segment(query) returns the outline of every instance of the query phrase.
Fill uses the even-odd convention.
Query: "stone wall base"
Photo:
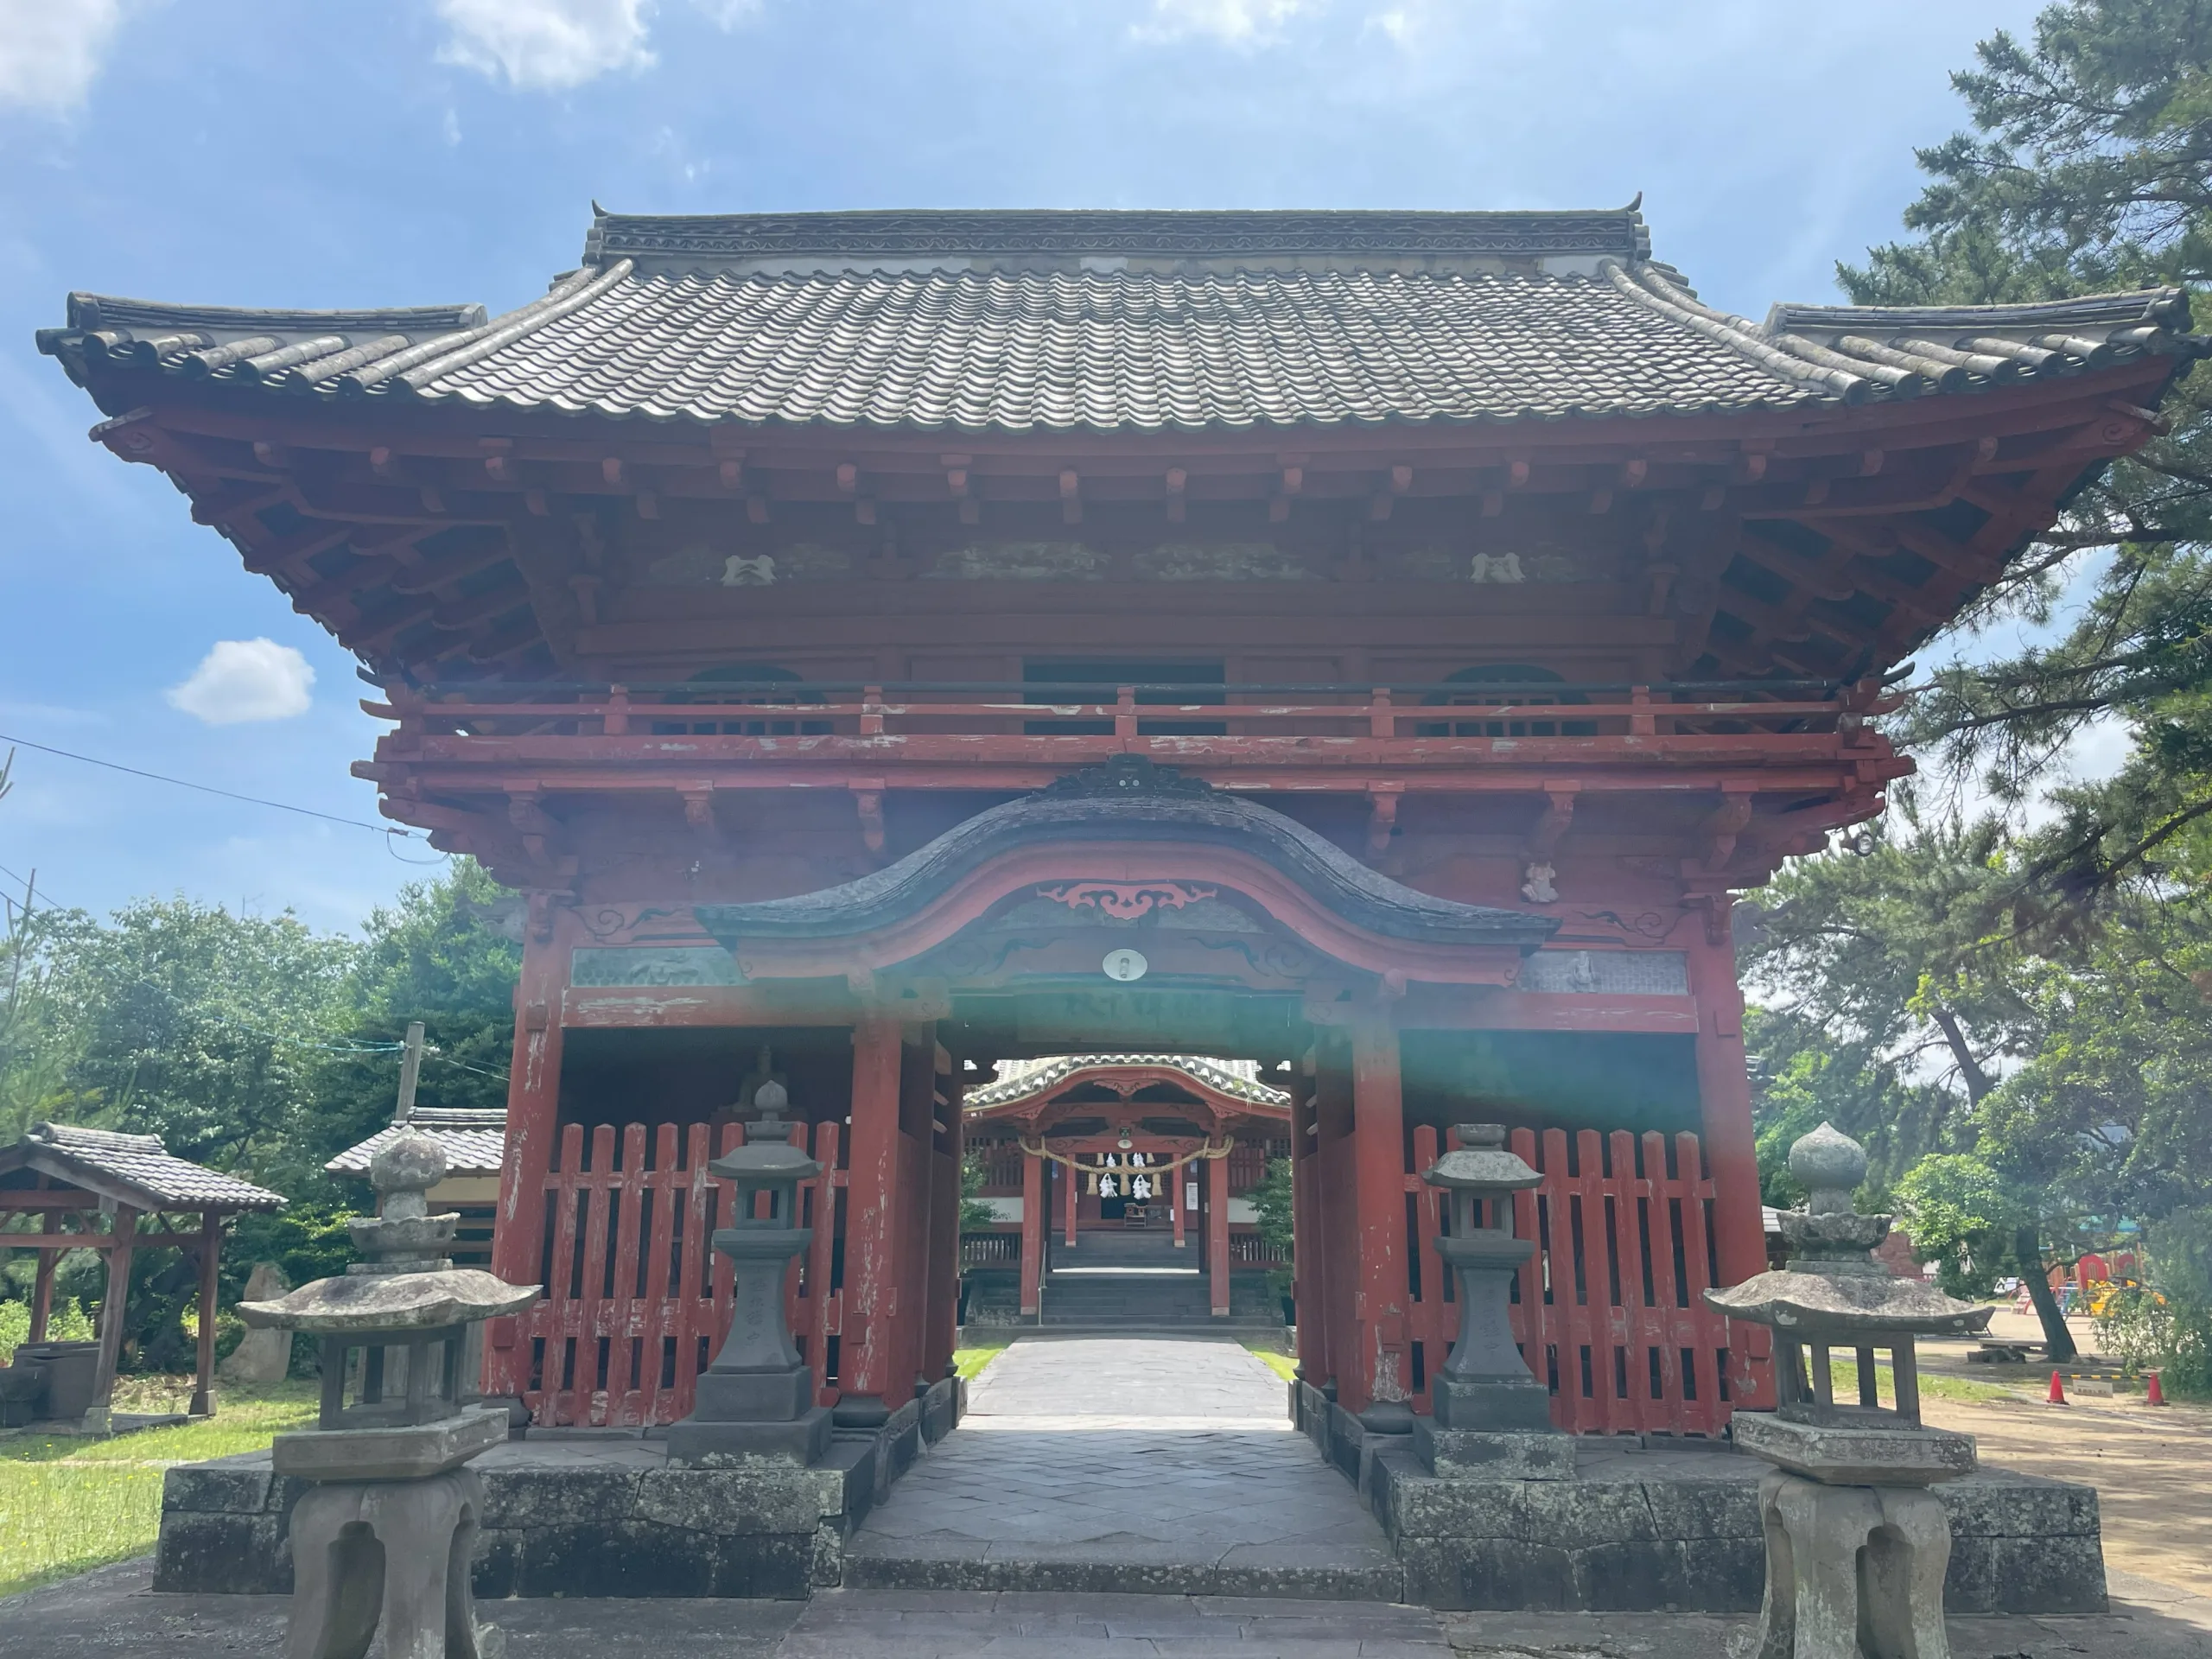
[[[486,1502],[472,1580],[477,1597],[747,1597],[798,1599],[842,1582],[845,1542],[919,1452],[954,1427],[965,1408],[965,1382],[949,1377],[902,1406],[878,1429],[836,1433],[825,1459],[810,1467],[766,1463],[738,1468],[692,1469],[668,1464],[664,1443],[626,1431],[543,1432],[497,1446],[468,1465],[482,1478]],[[289,1594],[293,1586],[289,1518],[307,1483],[275,1475],[264,1452],[170,1469],[166,1476],[154,1589],[171,1592]]]
[[[1293,1421],[1366,1498],[1406,1568],[1406,1600],[1444,1610],[1758,1611],[1765,1575],[1758,1484],[1769,1465],[1721,1443],[1578,1438],[1578,1474],[1570,1481],[1433,1476],[1421,1465],[1408,1435],[1375,1434],[1311,1386],[1291,1384]],[[2096,1493],[2092,1488],[1992,1470],[1936,1486],[1954,1536],[1943,1600],[1951,1614],[2101,1613],[2107,1606]]]

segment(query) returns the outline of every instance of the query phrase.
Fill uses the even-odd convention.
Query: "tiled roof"
[[[1119,1067],[1163,1067],[1180,1071],[1198,1084],[1232,1097],[1274,1109],[1287,1110],[1290,1095],[1258,1080],[1256,1068],[1247,1063],[1200,1056],[1116,1052],[1057,1056],[1015,1065],[1009,1076],[966,1093],[963,1103],[967,1110],[982,1110],[1057,1090],[1083,1071]]]
[[[1760,324],[1703,306],[1675,271],[1649,259],[1640,213],[1581,214],[1225,213],[872,213],[596,220],[583,265],[531,304],[491,321],[461,308],[371,314],[221,311],[73,295],[69,327],[40,337],[79,378],[119,367],[327,398],[359,396],[621,418],[977,430],[1160,429],[1537,420],[1808,407],[1968,392],[2156,353],[2189,353],[2187,301],[2178,289],[2002,308],[1778,307]]]
[[[323,1167],[328,1173],[366,1176],[372,1157],[404,1128],[436,1141],[446,1152],[448,1176],[495,1174],[501,1169],[505,1147],[506,1115],[503,1107],[480,1109],[418,1107],[405,1124],[391,1124],[329,1160]]]
[[[152,1201],[149,1207],[270,1210],[283,1206],[287,1201],[281,1194],[169,1154],[158,1137],[41,1122],[35,1124],[15,1150],[21,1162],[66,1179],[78,1178],[128,1187]]]

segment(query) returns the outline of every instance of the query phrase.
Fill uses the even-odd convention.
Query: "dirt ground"
[[[2003,1398],[1972,1402],[1931,1394],[1923,1400],[1923,1418],[1932,1425],[1976,1435],[1982,1462],[2031,1474],[2092,1484],[2098,1491],[2107,1568],[2153,1580],[2201,1595],[2212,1596],[2212,1408],[2186,1404],[2150,1408],[2139,1393],[2102,1396],[2070,1389],[2072,1403],[2056,1407],[2045,1402],[2050,1367],[1993,1368],[1961,1363],[1966,1347],[1930,1344],[1923,1364],[1929,1374],[2008,1386]],[[2000,1312],[1991,1326],[1997,1335],[2039,1335],[2035,1321]],[[2094,1369],[2094,1330],[2085,1320],[2070,1325],[2084,1352],[2082,1362],[2064,1369]]]

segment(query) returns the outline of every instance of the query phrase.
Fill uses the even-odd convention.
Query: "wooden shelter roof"
[[[67,327],[39,337],[81,383],[157,377],[232,385],[257,397],[368,397],[616,419],[1007,432],[1495,423],[1805,409],[1974,393],[2192,349],[2180,289],[1999,308],[1780,307],[1758,324],[1703,304],[1677,271],[1650,260],[1641,214],[1617,213],[914,213],[595,219],[583,264],[527,305],[493,319],[473,307],[353,313],[237,310],[72,295]]]
[[[1129,1052],[1102,1052],[1047,1057],[1017,1067],[1006,1077],[964,1093],[963,1104],[969,1112],[984,1112],[1061,1090],[1087,1073],[1128,1069],[1164,1070],[1184,1075],[1194,1090],[1213,1091],[1269,1111],[1287,1111],[1290,1095],[1259,1080],[1233,1062],[1205,1056]]]
[[[287,1204],[281,1194],[169,1154],[158,1137],[41,1122],[34,1125],[24,1139],[0,1152],[0,1182],[19,1171],[41,1174],[141,1211],[274,1210]],[[6,1194],[0,1192],[0,1210],[6,1207]]]

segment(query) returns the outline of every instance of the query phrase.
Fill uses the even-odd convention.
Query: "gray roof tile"
[[[1116,1052],[1052,1056],[1017,1070],[1005,1078],[967,1091],[963,1098],[965,1110],[984,1110],[1058,1090],[1080,1072],[1094,1069],[1123,1067],[1161,1067],[1182,1072],[1197,1083],[1269,1111],[1287,1111],[1291,1096],[1246,1073],[1251,1068],[1211,1057],[1157,1053]]]
[[[597,220],[584,264],[528,306],[492,320],[461,309],[348,314],[223,311],[73,296],[70,326],[41,339],[73,366],[105,365],[324,397],[359,395],[627,418],[969,429],[1228,428],[1540,420],[1789,408],[1974,391],[2000,381],[2069,373],[2143,353],[2190,351],[2186,299],[2173,289],[2036,306],[1916,308],[1778,306],[1762,325],[1706,307],[1669,268],[1649,261],[1640,214],[1197,213],[871,213]],[[1971,367],[1932,357],[1972,340]]]
[[[33,1166],[43,1166],[65,1177],[78,1173],[103,1177],[136,1190],[166,1207],[266,1210],[281,1207],[288,1201],[281,1195],[233,1176],[172,1156],[157,1137],[41,1122],[34,1125],[16,1150]]]
[[[499,1173],[504,1154],[506,1115],[504,1108],[480,1109],[418,1107],[405,1124],[391,1124],[325,1163],[328,1173],[365,1176],[373,1156],[404,1129],[427,1135],[445,1148],[448,1175],[479,1175]]]

